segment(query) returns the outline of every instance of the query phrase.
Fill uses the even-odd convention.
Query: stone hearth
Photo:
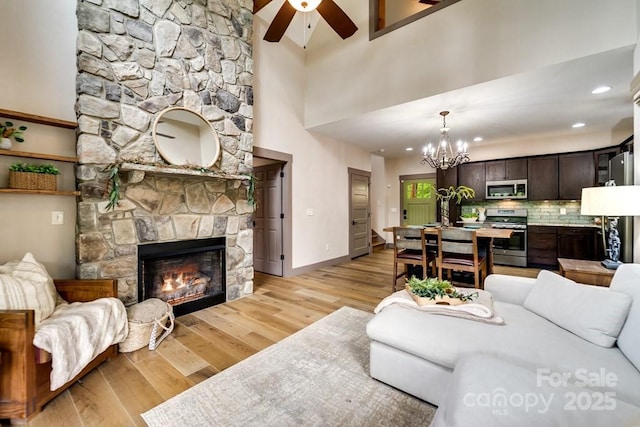
[[[75,170],[79,189],[77,247],[78,276],[82,278],[117,278],[121,299],[127,304],[137,302],[137,246],[142,244],[225,236],[226,240],[226,300],[232,300],[253,292],[253,254],[252,209],[247,201],[248,175],[252,170],[252,126],[253,112],[251,27],[252,23],[251,2],[240,0],[79,0],[78,5],[78,41],[77,112],[79,127],[77,148],[80,164]],[[182,106],[202,114],[217,130],[221,145],[221,159],[209,170],[203,172],[171,169],[157,152],[152,137],[152,125],[157,113],[171,106]],[[106,210],[109,184],[107,167],[121,164],[121,201],[114,210]]]

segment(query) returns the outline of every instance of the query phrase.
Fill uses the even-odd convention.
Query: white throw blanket
[[[422,311],[435,314],[452,316],[494,324],[504,324],[504,319],[496,315],[493,306],[493,299],[491,294],[487,291],[476,289],[455,288],[460,293],[469,293],[478,292],[478,297],[473,300],[474,301],[454,306],[446,305],[418,305],[406,289],[396,292],[382,300],[374,310],[376,314],[384,308],[392,304],[399,304]]]
[[[51,390],[53,391],[72,379],[90,362],[111,345],[116,344],[125,339],[128,333],[128,321],[126,311],[122,302],[116,298],[103,298],[84,303],[64,303],[57,306],[51,316],[44,320],[38,327],[33,342],[35,346],[52,354]]]

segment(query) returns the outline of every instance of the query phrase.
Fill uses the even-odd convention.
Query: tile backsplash
[[[499,200],[497,201],[490,201],[466,203],[462,205],[462,213],[472,212],[473,209],[482,208],[522,208],[527,209],[528,214],[528,218],[527,222],[531,224],[568,225],[593,225],[594,216],[580,216],[580,201],[530,201],[508,200]],[[565,209],[567,214],[561,214],[561,209]]]

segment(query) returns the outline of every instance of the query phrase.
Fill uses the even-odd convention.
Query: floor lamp
[[[601,226],[602,224],[603,244],[605,249],[608,254],[608,258],[602,261],[602,265],[609,269],[616,269],[621,263],[619,260],[621,243],[619,234],[617,228],[617,221],[620,216],[635,216],[640,215],[640,186],[636,185],[632,185],[618,186],[613,185],[609,186],[582,188],[581,215],[602,216]],[[606,243],[605,241],[605,228],[604,217],[609,217],[609,235]]]

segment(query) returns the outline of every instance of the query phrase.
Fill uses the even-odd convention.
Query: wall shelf
[[[0,149],[0,155],[4,156],[8,156],[28,158],[47,160],[65,162],[76,163],[80,160],[76,157],[64,156],[49,154],[38,153],[18,151],[14,150],[6,150]]]
[[[0,109],[0,117],[8,119],[19,120],[56,127],[68,129],[76,129],[78,125],[75,122],[9,110]],[[72,163],[78,163],[78,157],[39,153],[0,149],[0,156],[5,156],[27,158]],[[66,196],[80,196],[80,191],[50,190],[36,190],[26,189],[0,188],[0,194],[20,194],[43,195]]]
[[[69,196],[80,196],[80,191],[72,191],[50,190],[36,190],[22,189],[4,188],[0,188],[0,193],[11,194],[21,194],[44,195]]]
[[[71,129],[76,129],[78,125],[75,122],[42,116],[26,113],[14,111],[10,110],[0,109],[0,117],[11,119],[21,120],[30,122],[35,123],[53,126],[62,128]]]

